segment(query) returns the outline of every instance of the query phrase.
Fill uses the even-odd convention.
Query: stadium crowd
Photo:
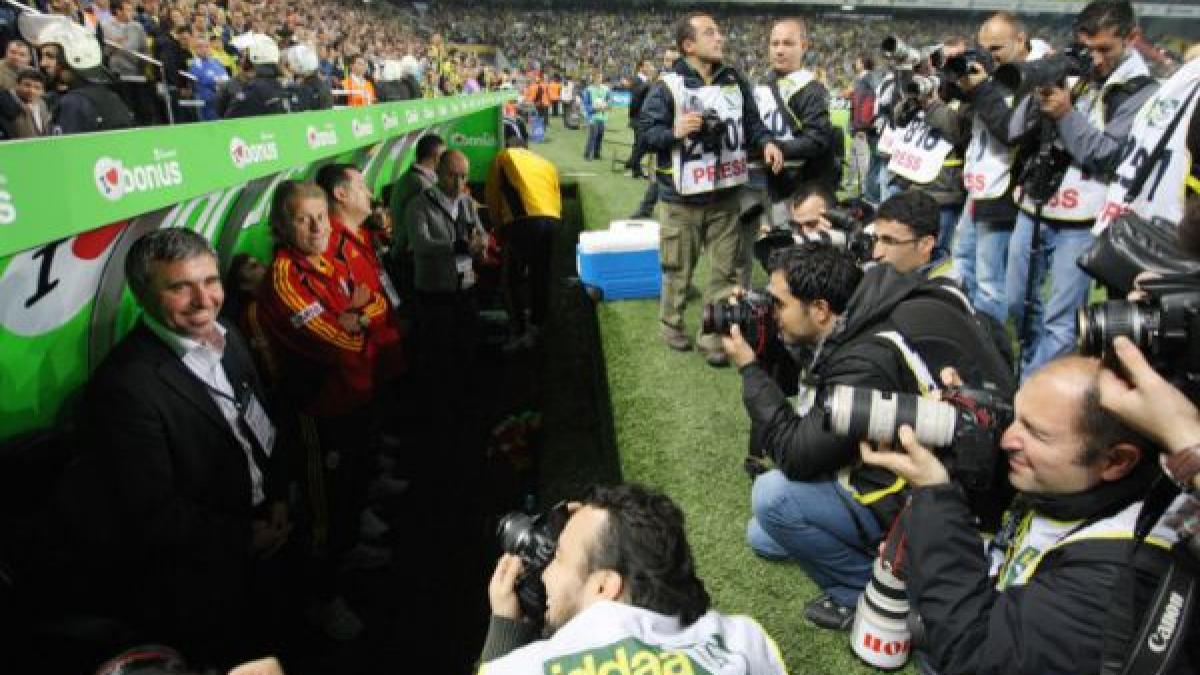
[[[270,1],[261,4],[51,0],[43,16],[7,43],[0,74],[21,106],[12,137],[296,111],[516,86],[542,117],[578,93],[589,129],[585,158],[598,158],[616,75],[634,91],[635,154],[653,157],[647,197],[659,226],[661,348],[699,354],[710,367],[736,366],[751,430],[744,467],[753,482],[744,542],[759,558],[796,562],[821,590],[801,611],[814,626],[852,633],[852,649],[871,666],[894,669],[912,653],[922,673],[1118,673],[1123,662],[1197,672],[1196,608],[1170,596],[1176,582],[1193,594],[1200,540],[1200,414],[1195,403],[1200,212],[1198,201],[1200,59],[1180,55],[1169,77],[1153,77],[1137,22],[1130,2],[1094,0],[1064,27],[1034,27],[1005,11],[971,22],[846,22],[650,10],[565,12],[454,8],[446,13]],[[407,643],[446,655],[440,672],[528,673],[623,672],[663,660],[724,673],[785,673],[782,657],[758,623],[714,611],[683,531],[684,515],[669,497],[635,485],[596,488],[535,520],[505,520],[502,555],[487,588],[470,588],[484,459],[462,440],[479,344],[481,275],[498,266],[511,331],[504,354],[536,345],[546,318],[550,243],[563,215],[557,168],[528,149],[525,129],[511,117],[480,201],[468,190],[469,158],[432,133],[418,140],[414,163],[377,203],[355,164],[324,164],[310,181],[281,181],[270,198],[271,261],[239,257],[224,276],[210,242],[183,227],[142,235],[125,254],[125,275],[144,316],[93,372],[80,402],[79,459],[69,474],[70,500],[55,514],[73,574],[53,596],[108,615],[133,634],[167,642],[197,662],[245,674],[315,671],[297,635],[351,642],[368,628],[347,602],[354,571],[392,564],[383,505],[415,484],[427,508],[405,584],[436,590]],[[859,196],[839,202],[845,138],[829,117],[832,94],[848,98]],[[469,637],[439,635],[485,596],[492,614],[480,654]],[[702,256],[709,262],[702,325],[694,333],[685,325]],[[131,53],[154,54],[175,97],[160,107],[144,62]],[[404,411],[420,433],[410,447],[385,433],[386,421]],[[159,647],[121,654],[101,672],[116,673],[141,658],[182,659]],[[460,43],[493,44],[515,67],[487,63]],[[1087,308],[1094,280],[1111,295],[1109,304]],[[768,286],[750,291],[755,261],[768,273]]]

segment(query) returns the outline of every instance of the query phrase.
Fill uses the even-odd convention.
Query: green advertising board
[[[368,107],[14,142],[0,145],[0,442],[69,420],[74,411],[71,403],[92,370],[135,321],[139,313],[127,290],[122,270],[125,253],[137,236],[162,227],[188,227],[214,242],[224,270],[234,253],[247,252],[268,261],[273,247],[266,224],[273,189],[285,179],[308,179],[323,165],[332,161],[351,162],[360,168],[377,197],[411,165],[416,141],[426,133],[438,133],[471,159],[471,180],[482,182],[502,139],[501,107],[512,95],[502,93],[422,100]]]

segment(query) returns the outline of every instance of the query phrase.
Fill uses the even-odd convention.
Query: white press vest
[[[1193,96],[1166,145],[1138,195],[1129,205],[1125,204],[1126,192],[1139,168],[1149,157],[1161,140],[1172,120],[1195,88],[1200,85],[1200,60],[1193,60],[1179,69],[1140,110],[1132,125],[1125,156],[1108,188],[1105,204],[1093,231],[1099,235],[1120,213],[1128,209],[1148,220],[1157,217],[1176,224],[1182,220],[1186,196],[1186,182],[1191,173],[1192,158],[1187,147],[1188,132],[1200,95]]]
[[[928,122],[925,111],[920,111],[903,131],[899,132],[891,149],[891,157],[887,167],[888,171],[918,185],[929,184],[936,179],[944,165],[958,163],[962,160],[948,160],[954,146],[935,128]]]
[[[1050,219],[1071,222],[1086,222],[1097,218],[1106,200],[1107,185],[1089,175],[1085,175],[1078,163],[1072,161],[1060,187],[1043,208],[1042,216]],[[1074,108],[1083,114],[1094,128],[1103,130],[1105,126],[1105,114],[1103,100],[1109,90],[1134,78],[1149,74],[1144,61],[1136,51],[1130,50],[1127,57],[1099,88],[1091,84],[1074,103]],[[1013,194],[1020,209],[1033,215],[1037,210],[1032,201],[1022,195],[1019,187]]]
[[[676,144],[671,153],[674,187],[680,195],[695,195],[738,186],[746,183],[748,175],[746,142],[743,123],[744,111],[742,91],[737,84],[719,85],[707,85],[696,88],[687,87],[684,78],[675,72],[660,76],[673,97],[675,120],[689,113],[702,113],[706,110],[714,110],[726,126],[726,133],[717,151],[706,150],[700,138],[686,137]]]

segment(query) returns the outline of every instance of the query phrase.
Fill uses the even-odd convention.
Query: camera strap
[[[798,137],[801,126],[794,113],[782,98],[778,85],[778,80],[769,82],[768,87],[774,99],[786,122],[793,137]]]
[[[1138,197],[1143,187],[1153,170],[1162,159],[1164,150],[1174,133],[1183,116],[1187,111],[1192,100],[1200,88],[1200,84],[1193,86],[1188,96],[1177,109],[1171,121],[1148,158],[1138,168],[1125,194],[1125,203],[1130,204]],[[1128,150],[1134,150],[1133,145]]]
[[[1121,671],[1122,675],[1155,675],[1168,672],[1186,641],[1192,618],[1196,611],[1200,587],[1197,572],[1197,561],[1191,558],[1186,546],[1180,542],[1171,549],[1172,561],[1160,583],[1150,606],[1145,614],[1131,653]]]
[[[1130,552],[1128,568],[1117,582],[1113,606],[1108,611],[1103,675],[1133,675],[1165,673],[1169,671],[1187,634],[1190,616],[1196,609],[1198,589],[1197,562],[1190,558],[1184,543],[1176,544],[1170,551],[1171,561],[1141,619],[1140,628],[1134,623],[1137,606],[1136,586],[1138,573],[1135,569],[1138,552],[1154,527],[1169,509],[1179,491],[1171,481],[1159,477],[1146,493],[1133,535],[1133,547]],[[1128,654],[1123,660],[1118,656]]]

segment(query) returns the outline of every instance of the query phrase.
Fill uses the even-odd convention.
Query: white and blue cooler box
[[[585,285],[599,289],[603,300],[658,298],[661,291],[661,272],[659,258],[659,224],[652,220],[618,220],[611,222],[607,230],[581,232],[577,249],[577,267],[579,275]]]

